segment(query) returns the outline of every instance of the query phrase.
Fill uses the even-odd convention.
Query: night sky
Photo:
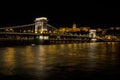
[[[0,27],[13,26],[27,24],[34,23],[35,18],[40,17],[47,17],[49,21],[47,22],[50,24],[56,27],[72,27],[72,24],[75,23],[78,27],[82,26],[99,27],[104,28],[112,26],[120,26],[120,13],[119,2],[115,2],[110,1],[102,2],[98,0],[96,1],[90,1],[92,0],[86,1],[87,0],[82,1],[76,0],[78,1],[72,0],[66,0],[68,1],[63,0],[57,1],[59,0],[54,1],[48,0],[50,1],[45,0],[31,1],[21,1],[15,0],[17,1],[10,2],[10,1],[5,2],[5,1],[0,3]]]

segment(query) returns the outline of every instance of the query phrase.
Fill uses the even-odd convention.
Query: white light
[[[91,41],[95,41],[98,40],[94,38],[92,39],[91,40]]]
[[[49,36],[44,36],[44,39],[47,40],[49,39]]]
[[[43,39],[43,36],[39,36],[39,39]]]
[[[36,18],[36,21],[43,20],[47,20],[47,18],[45,17],[39,17],[41,18]]]

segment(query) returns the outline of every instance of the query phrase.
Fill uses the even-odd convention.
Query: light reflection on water
[[[119,68],[118,70],[119,64],[119,52],[120,47],[119,43],[115,42],[108,42],[106,43],[102,42],[100,43],[88,43],[70,44],[46,45],[26,46],[6,47],[1,47],[0,50],[1,51],[0,58],[0,73],[2,78],[10,76],[18,77],[19,76],[23,76],[19,78],[24,79],[29,79],[34,80],[38,79],[39,80],[48,79],[48,80],[52,78],[53,80],[57,79],[56,77],[61,78],[59,79],[67,80],[72,74],[73,78],[75,76],[80,78],[89,77],[92,75],[93,76],[97,74],[102,74],[102,76],[114,76],[112,77],[116,76],[111,74],[113,73],[117,75],[119,74]],[[103,74],[100,72],[104,72]],[[89,75],[87,74],[90,73]],[[99,75],[98,78],[100,77]],[[108,73],[109,71],[109,75]]]
[[[8,75],[13,75],[14,72],[13,72],[15,68],[16,64],[15,66],[15,57],[14,48],[6,48],[6,49],[1,58],[2,58],[2,63],[4,63],[0,66],[2,66],[1,72],[4,74],[8,73],[6,74]]]

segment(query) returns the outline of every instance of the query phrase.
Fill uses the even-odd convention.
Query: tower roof
[[[34,19],[37,21],[42,20],[47,20],[47,18],[45,17],[42,17]]]

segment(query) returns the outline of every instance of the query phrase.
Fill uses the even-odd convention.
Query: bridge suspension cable
[[[1,29],[14,28],[19,28],[23,27],[34,26],[36,24],[34,23],[30,24],[22,25],[9,27],[4,27],[0,28]],[[54,29],[58,29],[49,24],[47,24],[47,26],[53,28]]]
[[[9,27],[4,27],[0,28],[1,29],[13,28],[19,28],[23,27],[34,26],[36,24],[34,23],[30,24],[22,25]]]
[[[49,24],[47,24],[47,26],[53,28],[54,29],[58,29]]]

